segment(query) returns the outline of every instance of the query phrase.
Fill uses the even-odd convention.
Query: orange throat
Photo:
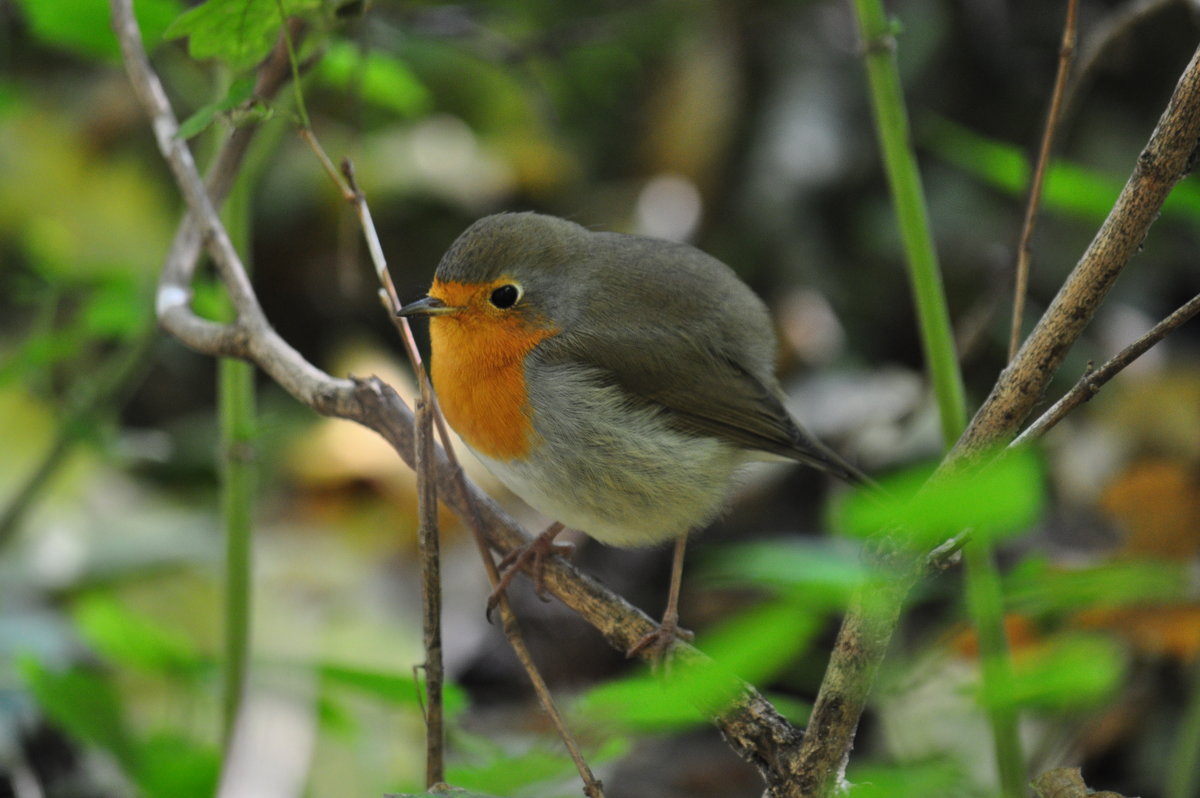
[[[515,316],[500,317],[483,308],[466,304],[460,313],[433,317],[430,321],[432,379],[442,411],[450,424],[466,443],[479,453],[497,460],[506,461],[524,457],[534,442],[524,371],[524,357],[541,341],[555,333],[556,329],[532,327]],[[452,294],[468,287],[453,283],[443,283],[434,287],[449,304],[460,304]]]

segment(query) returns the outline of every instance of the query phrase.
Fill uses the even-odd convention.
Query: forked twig
[[[1077,33],[1077,0],[1067,0],[1067,8],[1060,48],[1058,66],[1025,212],[1018,248],[1008,360],[1012,360],[1018,351],[1028,287],[1029,266],[1033,236],[1039,211],[1045,175],[1048,169],[1053,142],[1057,131],[1067,80],[1074,57]]]
[[[1018,436],[1012,443],[1013,447],[1020,446],[1040,438],[1075,408],[1091,399],[1101,387],[1167,335],[1200,313],[1200,294],[1198,294],[1098,368],[1090,370],[1062,397]]]
[[[364,195],[357,185],[352,162],[344,158],[341,173],[345,180],[335,180],[358,215],[381,288],[381,296],[392,320],[399,330],[411,363],[418,376],[421,389],[421,402],[425,403],[431,418],[436,420],[443,447],[460,478],[462,473],[453,450],[452,442],[433,393],[407,318],[397,315],[401,303],[388,270],[383,251]],[[526,672],[542,706],[549,716],[573,761],[584,785],[585,794],[591,798],[603,798],[602,784],[593,774],[559,710],[526,645],[517,620],[505,596],[501,592],[500,613],[503,632]],[[481,523],[473,508],[468,520],[476,541],[491,585],[495,587],[500,579]],[[304,129],[304,138],[329,172],[333,165],[310,130]],[[423,467],[431,468],[432,459],[424,460]],[[434,477],[427,472],[425,480],[432,483]],[[468,494],[464,490],[463,495],[472,507]]]
[[[1074,344],[1127,264],[1143,243],[1169,192],[1189,171],[1200,134],[1200,48],[1186,66],[1167,105],[1109,215],[1014,358],[1003,372],[946,461],[952,468],[1014,438]]]

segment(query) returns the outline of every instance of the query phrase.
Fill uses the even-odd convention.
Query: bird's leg
[[[563,524],[555,521],[544,531],[531,541],[510,551],[498,564],[501,576],[487,601],[487,612],[489,616],[516,575],[528,564],[532,570],[531,574],[536,593],[543,601],[548,601],[544,594],[544,567],[547,559],[557,554],[568,555],[575,549],[572,543],[557,543],[554,539],[564,528]]]
[[[694,637],[694,633],[679,626],[678,602],[682,579],[683,565],[687,539],[687,535],[683,534],[677,539],[674,551],[668,600],[661,623],[658,628],[641,638],[627,653],[627,657],[633,657],[644,651],[649,651],[652,663],[659,663],[677,638],[691,641]]]

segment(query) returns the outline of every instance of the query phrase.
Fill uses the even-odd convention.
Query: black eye
[[[490,301],[497,309],[508,309],[517,303],[521,296],[521,290],[517,285],[511,284],[505,284],[494,289],[490,296]]]

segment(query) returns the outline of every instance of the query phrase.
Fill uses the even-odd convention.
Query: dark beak
[[[397,315],[404,317],[441,315],[457,312],[459,308],[446,305],[443,300],[431,296],[427,296],[403,306],[397,311]]]

